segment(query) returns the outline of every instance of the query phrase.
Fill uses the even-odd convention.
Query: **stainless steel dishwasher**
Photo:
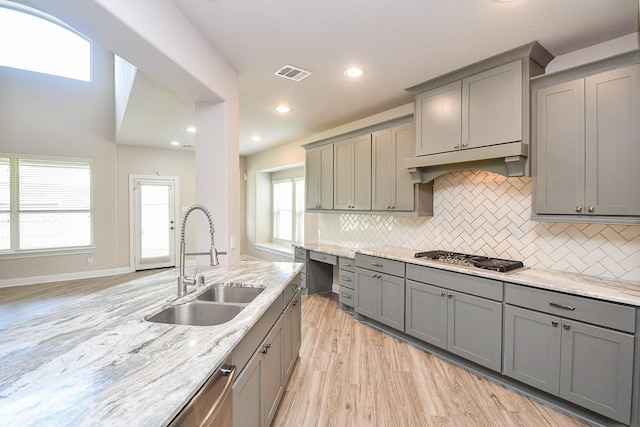
[[[192,427],[196,426],[201,427],[232,427],[232,385],[236,372],[236,367],[231,364],[231,355],[223,363],[211,376],[202,387],[183,409],[169,425],[173,427]]]

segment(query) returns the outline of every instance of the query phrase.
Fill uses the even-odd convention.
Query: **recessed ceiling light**
[[[196,128],[192,126],[190,127],[189,127],[185,130],[190,133],[194,133],[196,132]]]
[[[281,113],[286,113],[291,111],[290,107],[289,107],[285,105],[279,105],[279,106],[275,108],[275,110]]]
[[[344,76],[352,78],[355,78],[362,77],[365,73],[363,69],[354,67],[355,68],[350,68],[344,71]]]
[[[256,135],[255,135],[251,137],[251,140],[255,142],[259,142],[261,140],[260,136]]]
[[[172,141],[170,144],[174,146],[180,146],[181,144],[180,142],[176,141]]]

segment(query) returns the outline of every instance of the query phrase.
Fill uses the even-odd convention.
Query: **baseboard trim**
[[[133,271],[129,267],[120,267],[122,268],[117,268],[101,270],[97,270],[78,272],[47,275],[27,277],[11,279],[6,279],[0,280],[0,288],[19,286],[31,285],[39,283],[45,283],[65,281],[101,277],[129,273]]]

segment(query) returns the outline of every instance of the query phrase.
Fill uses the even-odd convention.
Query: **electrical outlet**
[[[235,235],[231,235],[230,238],[230,249],[232,250],[236,248],[236,237]]]
[[[94,259],[93,256],[89,256],[87,259],[88,264],[89,263],[93,263]]]

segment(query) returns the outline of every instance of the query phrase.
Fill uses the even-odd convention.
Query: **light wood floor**
[[[164,271],[164,269],[155,269],[111,276],[30,285],[0,288],[0,330],[23,319],[45,312],[63,304],[85,295],[142,277]]]
[[[352,316],[339,311],[335,293],[303,297],[302,320],[302,344],[299,361],[295,368],[272,426],[295,427],[312,426],[449,426],[453,427],[484,426],[570,427],[587,425],[506,388],[453,365],[366,325],[354,321]]]

